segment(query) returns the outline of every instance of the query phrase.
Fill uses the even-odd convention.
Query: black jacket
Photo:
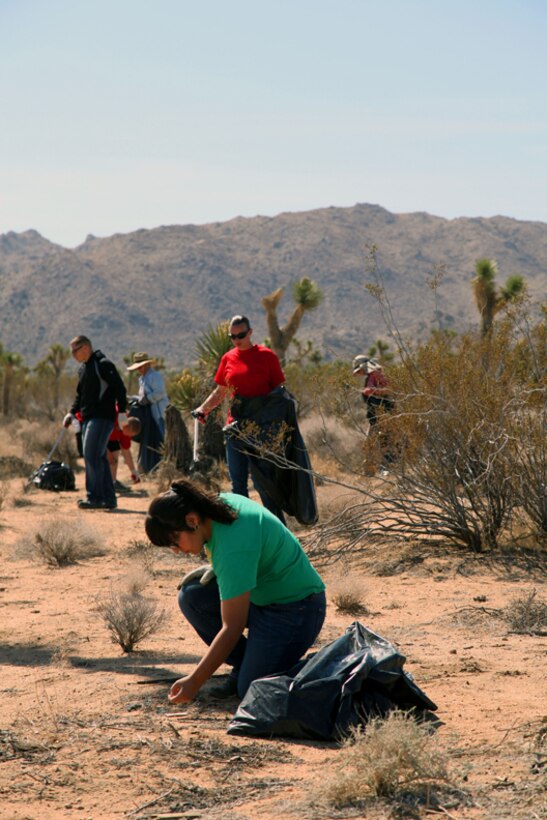
[[[231,406],[231,413],[236,422],[226,428],[229,436],[231,426],[234,434],[239,436],[249,447],[249,456],[252,475],[258,474],[259,483],[283,511],[297,519],[301,524],[310,525],[316,523],[318,514],[313,477],[310,473],[311,466],[306,447],[298,427],[296,412],[296,400],[283,385],[264,396],[248,398],[236,397]],[[267,458],[278,462],[275,467],[273,480],[269,474],[271,470],[263,471],[264,460],[260,456],[261,447],[274,453]],[[245,422],[254,422],[251,428],[258,426],[259,431],[253,430],[249,435],[245,434]],[[279,439],[283,439],[282,452],[278,453]],[[272,449],[270,441],[277,441],[277,446]],[[295,467],[282,466],[288,462]]]
[[[82,364],[78,374],[79,378],[75,400],[70,410],[71,414],[80,411],[84,422],[94,418],[102,418],[114,421],[116,417],[116,405],[119,412],[126,413],[126,388],[114,364],[104,356],[100,350],[95,350],[87,362]]]

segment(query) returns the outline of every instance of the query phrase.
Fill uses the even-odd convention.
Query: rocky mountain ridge
[[[406,337],[424,337],[438,319],[441,326],[461,330],[478,324],[470,284],[476,258],[487,256],[498,260],[500,285],[513,273],[525,275],[533,301],[544,300],[547,283],[547,223],[518,221],[507,217],[445,219],[424,213],[394,214],[377,205],[359,204],[349,208],[329,208],[272,217],[236,218],[226,222],[198,225],[166,226],[103,238],[89,236],[83,244],[72,250],[52,243],[35,231],[0,234],[0,340],[5,348],[19,352],[32,364],[55,342],[67,343],[76,333],[86,333],[96,345],[117,361],[131,350],[143,350],[165,358],[168,367],[179,369],[193,362],[196,337],[209,326],[238,312],[248,314],[255,328],[255,342],[267,335],[260,298],[280,285],[288,288],[278,311],[283,322],[292,308],[290,285],[304,275],[316,281],[326,295],[320,307],[305,317],[298,337],[312,340],[328,356],[349,357],[367,348],[377,337],[388,338],[377,304],[364,285],[372,279],[366,265],[371,243],[377,247],[377,261],[398,327]],[[444,269],[436,311],[434,295],[428,284],[440,264]]]

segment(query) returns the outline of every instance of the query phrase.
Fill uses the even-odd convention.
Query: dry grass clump
[[[323,794],[331,805],[338,807],[352,805],[372,797],[384,797],[393,800],[408,800],[412,795],[418,802],[431,796],[450,783],[446,754],[439,749],[436,737],[432,735],[426,726],[417,724],[411,715],[398,711],[392,711],[386,719],[375,718],[363,728],[359,727],[345,743],[341,751],[334,775],[328,780],[323,789]]]
[[[0,508],[1,510],[8,496],[9,490],[9,486],[5,481],[0,481]]]
[[[11,504],[15,508],[19,508],[31,506],[33,503],[32,499],[28,497],[28,495],[24,494],[22,495],[13,497]]]
[[[54,424],[29,423],[28,427],[24,434],[23,443],[24,454],[34,462],[40,463],[46,459],[59,434],[59,426]],[[78,454],[75,436],[69,428],[61,438],[51,458],[64,462],[73,469],[78,465]]]
[[[36,492],[36,488],[34,484],[30,483],[26,480],[21,483],[20,490],[20,494],[12,497],[11,503],[13,507],[18,508],[24,507],[32,505],[33,501],[30,497],[32,494]]]
[[[139,566],[131,567],[126,578],[126,588],[129,594],[135,595],[142,594],[152,578],[152,573],[143,565]]]
[[[513,599],[503,612],[503,616],[509,624],[512,631],[519,634],[544,634],[547,630],[547,603],[537,596],[537,592],[535,589],[527,594]]]
[[[160,552],[151,542],[145,539],[132,539],[129,543],[125,551],[131,562],[138,561],[141,571],[150,577],[155,576],[154,566],[154,562]]]
[[[53,519],[45,523],[41,531],[35,534],[33,542],[24,541],[33,556],[43,561],[51,567],[62,567],[76,562],[105,554],[106,550],[101,536],[87,524],[76,520]],[[23,552],[20,545],[19,553]]]
[[[32,470],[32,466],[17,456],[9,455],[0,455],[0,479],[4,480],[7,479],[24,476],[28,476]]]
[[[351,616],[368,615],[369,611],[363,600],[364,590],[357,579],[348,574],[339,579],[329,586],[330,596],[338,612]]]
[[[310,418],[304,420],[300,426],[313,467],[319,474],[332,476],[354,471],[359,472],[362,465],[362,456],[359,446],[356,446],[354,430],[348,428],[339,419],[322,417],[314,413]]]
[[[123,651],[127,653],[132,652],[140,642],[158,630],[164,621],[166,614],[164,610],[158,608],[158,604],[153,600],[145,597],[136,588],[125,591],[112,589],[108,597],[97,599],[97,611],[103,619],[110,633],[113,642],[119,644]]]

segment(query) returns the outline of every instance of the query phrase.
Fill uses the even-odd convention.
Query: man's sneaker
[[[80,509],[103,509],[103,503],[101,502],[92,501],[88,499],[81,499],[76,503]]]
[[[121,493],[130,493],[131,491],[130,487],[115,479],[114,484],[114,488],[116,492]]]
[[[101,508],[105,510],[113,510],[117,509],[117,501],[115,500],[112,502],[104,502],[101,504]]]
[[[237,678],[231,675],[227,675],[223,681],[212,685],[207,689],[206,694],[210,697],[219,700],[226,699],[232,697],[237,696]]]

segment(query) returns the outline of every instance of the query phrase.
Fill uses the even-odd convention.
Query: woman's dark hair
[[[179,479],[172,482],[170,489],[155,498],[150,504],[145,522],[145,530],[150,541],[157,546],[172,546],[174,538],[174,533],[191,530],[186,521],[186,516],[190,513],[197,513],[202,519],[208,518],[220,523],[231,524],[237,519],[237,512],[216,495],[209,493],[187,479]]]

